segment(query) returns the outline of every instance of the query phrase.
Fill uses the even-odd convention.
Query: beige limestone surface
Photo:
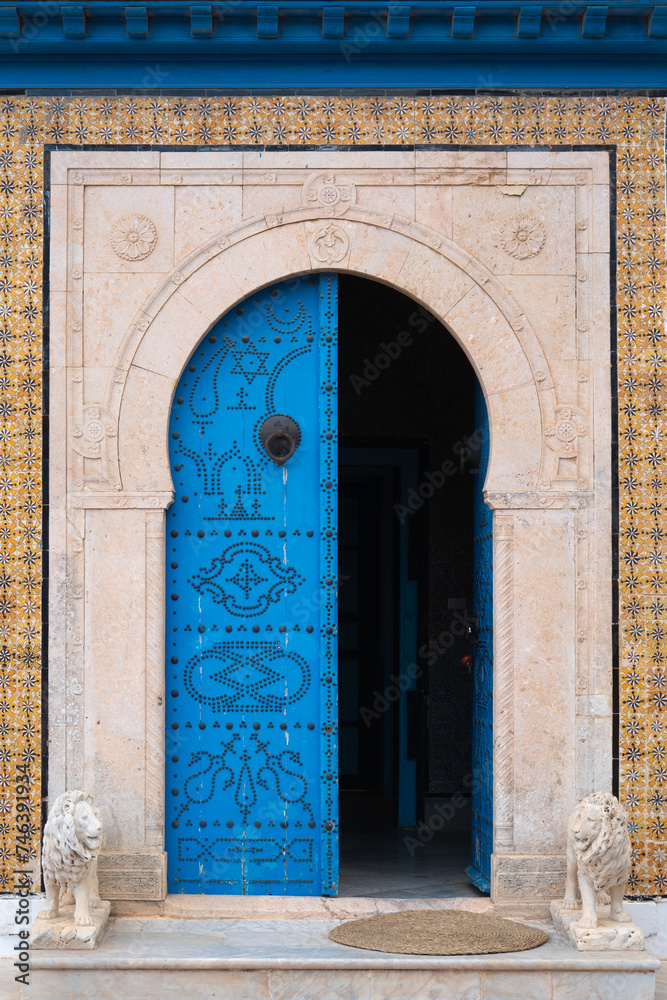
[[[96,952],[39,952],[33,959],[30,1000],[115,1000],[126,996],[138,1000],[180,1000],[184,997],[232,1000],[254,997],[270,1000],[460,1000],[653,1000],[658,960],[644,952],[582,953],[567,945],[547,924],[550,941],[531,951],[502,955],[451,956],[445,957],[386,954],[345,947],[330,940],[328,933],[337,920],[153,920],[118,918]]]
[[[77,926],[74,919],[74,905],[61,907],[59,916],[53,919],[47,920],[39,916],[34,920],[31,930],[30,945],[32,949],[45,950],[43,949],[93,950],[99,945],[106,929],[111,905],[109,901],[101,901],[100,906],[90,908],[91,925]]]
[[[605,151],[307,151],[133,152],[104,150],[52,152],[51,282],[50,661],[49,797],[76,786],[92,792],[103,814],[107,843],[98,868],[105,895],[114,899],[162,900],[166,892],[164,841],[164,513],[174,497],[166,445],[172,392],[190,355],[218,318],[255,290],[295,274],[334,270],[362,275],[402,291],[433,312],[459,342],[480,378],[490,412],[492,453],[484,492],[494,514],[494,901],[548,901],[563,892],[566,818],[575,802],[593,791],[610,789],[611,681],[609,162]],[[322,232],[333,234],[333,256],[323,253]],[[335,204],[320,195],[325,187],[337,190]],[[138,232],[127,229],[140,216]]]
[[[565,907],[562,901],[554,901],[551,905],[551,914],[555,927],[580,951],[644,951],[644,936],[642,930],[633,921],[620,923],[610,918],[609,906],[597,907],[598,925],[594,929],[580,926],[582,915],[581,908],[573,909]]]

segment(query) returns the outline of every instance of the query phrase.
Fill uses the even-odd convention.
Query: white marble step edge
[[[309,904],[316,904],[316,911],[306,914],[300,905],[294,907],[293,914],[296,918],[308,915],[325,919],[349,919],[354,916],[370,915],[377,912],[388,912],[404,908],[447,908],[461,904],[462,900],[444,899],[433,900],[387,899],[375,900],[365,897],[357,899],[341,897],[336,899],[306,900]],[[646,950],[651,954],[667,961],[667,899],[652,901],[626,901],[625,906],[644,933]],[[0,958],[12,957],[17,932],[19,928],[15,922],[19,897],[3,896],[0,900]],[[271,898],[267,918],[275,920],[286,900]],[[36,896],[30,898],[30,922],[44,905],[43,897]],[[173,905],[173,916],[187,916],[187,908]],[[466,904],[476,902],[487,904],[487,900],[466,900]],[[258,914],[255,906],[251,915],[256,918]],[[302,903],[294,897],[291,904]]]
[[[651,973],[659,970],[659,960],[647,952],[582,952],[570,947],[548,922],[538,922],[550,935],[550,940],[538,949],[502,955],[428,956],[386,954],[341,946],[328,937],[329,930],[340,921],[286,920],[175,920],[167,918],[120,918],[110,920],[108,933],[97,951],[33,951],[31,966],[35,969],[69,969],[74,970],[135,969],[171,971],[198,970],[394,970],[429,970],[441,973],[466,970],[480,972],[560,972]]]

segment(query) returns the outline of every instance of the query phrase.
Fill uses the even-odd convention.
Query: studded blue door
[[[484,502],[482,491],[487,472],[489,452],[489,427],[488,414],[481,387],[476,385],[476,426],[482,434],[482,445],[479,473],[475,476],[474,497],[473,614],[477,621],[476,636],[473,652],[474,675],[473,686],[473,741],[472,836],[472,864],[466,871],[474,884],[483,891],[490,892],[490,863],[493,846],[493,732],[492,728],[493,712],[493,573],[492,512]]]
[[[167,515],[166,730],[168,892],[313,895],[336,893],[338,863],[336,697],[337,440],[336,423],[337,278],[324,275],[291,279],[251,297],[217,323],[192,356],[177,387],[171,414],[169,448],[176,497]]]

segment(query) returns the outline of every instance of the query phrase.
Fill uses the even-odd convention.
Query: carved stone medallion
[[[519,259],[525,259],[536,256],[541,250],[546,239],[546,231],[541,220],[531,215],[522,215],[502,226],[499,232],[500,243],[507,254]]]
[[[324,216],[339,216],[345,213],[356,201],[356,193],[354,184],[347,182],[341,184],[335,174],[329,173],[325,174],[318,174],[308,180],[304,186],[303,199],[308,206],[316,207]]]
[[[143,215],[128,215],[117,220],[113,227],[110,238],[113,249],[118,256],[128,261],[133,262],[145,259],[154,249],[157,243],[157,233],[156,228],[152,221]]]
[[[314,258],[323,263],[330,264],[343,260],[349,251],[349,239],[346,233],[339,227],[329,224],[316,231],[312,238],[312,254]]]

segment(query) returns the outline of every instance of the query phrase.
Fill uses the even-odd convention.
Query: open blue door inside
[[[176,498],[167,516],[166,727],[166,796],[168,892],[191,893],[320,895],[336,893],[338,868],[337,719],[337,408],[336,404],[337,278],[331,274],[286,280],[251,297],[219,321],[192,356],[176,389],[171,415],[169,449]]]
[[[481,386],[476,384],[476,426],[481,431],[482,445],[479,472],[475,477],[474,498],[473,616],[476,620],[476,633],[473,651],[473,727],[472,744],[473,764],[472,807],[472,858],[467,873],[474,884],[485,893],[490,891],[490,868],[493,843],[493,559],[492,512],[483,501],[483,488],[488,468],[489,448],[489,425],[488,414]]]

